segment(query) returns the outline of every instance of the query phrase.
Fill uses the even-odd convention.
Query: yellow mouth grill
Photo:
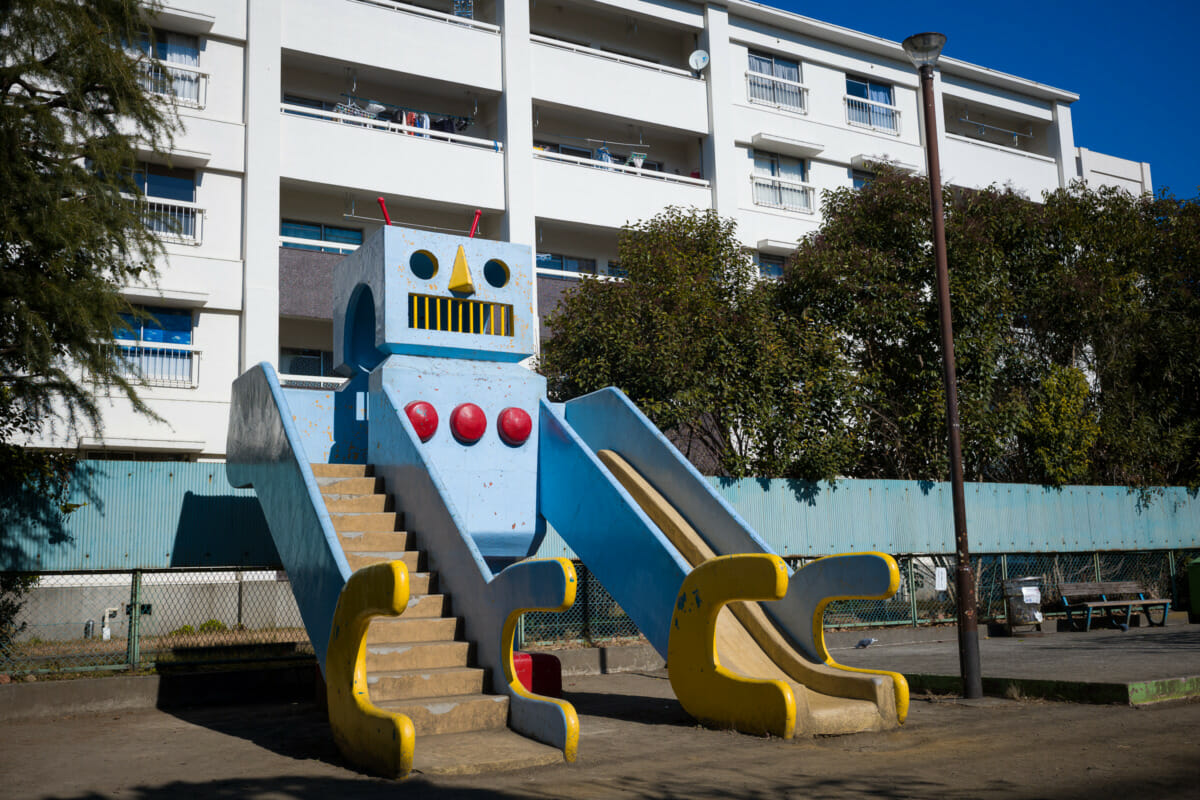
[[[410,294],[409,313],[409,328],[415,329],[489,335],[513,336],[513,309],[511,305],[441,296]]]

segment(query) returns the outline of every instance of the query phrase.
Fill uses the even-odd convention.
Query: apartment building
[[[67,443],[97,457],[223,458],[231,380],[257,361],[272,361],[292,386],[332,386],[331,269],[339,258],[384,224],[380,196],[395,224],[466,233],[479,209],[479,236],[533,244],[537,254],[541,313],[582,273],[618,275],[616,236],[624,222],[650,217],[669,204],[710,208],[737,219],[742,240],[770,276],[802,237],[819,227],[821,190],[861,185],[881,160],[920,173],[924,164],[917,75],[897,43],[743,0],[285,0],[167,0],[148,48],[186,127],[166,164],[147,153],[142,179],[154,220],[162,221],[167,254],[155,285],[128,288],[128,297],[152,310],[159,321],[115,332],[118,343],[149,379],[143,394],[165,423],[149,422],[116,399],[107,410],[104,435]],[[965,187],[1011,184],[1034,198],[1078,178],[1140,192],[1151,190],[1149,166],[1078,148],[1070,111],[1077,94],[944,57],[935,78],[944,182]]]

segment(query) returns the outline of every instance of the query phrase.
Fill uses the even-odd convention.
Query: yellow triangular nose
[[[448,289],[454,292],[469,294],[475,294],[475,289],[470,271],[468,267],[463,246],[459,245],[455,259]]]

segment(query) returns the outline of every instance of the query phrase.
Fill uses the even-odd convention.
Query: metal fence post
[[[140,570],[133,570],[131,578],[128,636],[127,643],[127,661],[130,671],[135,672],[139,669],[140,655],[140,618],[141,596],[141,580],[142,574]]]
[[[917,627],[919,623],[917,605],[914,571],[913,565],[915,560],[911,554],[906,560],[908,589],[909,595],[911,622],[913,627]]]
[[[1099,551],[1095,551],[1093,554],[1095,581],[1099,582],[1103,580],[1101,573],[1101,560]]]
[[[584,641],[590,643],[592,640],[591,631],[590,584],[591,580],[590,575],[590,571],[584,568],[579,575],[580,583],[579,590],[583,595],[583,601],[581,627],[581,636]]]
[[[1171,591],[1171,607],[1176,609],[1179,608],[1179,603],[1177,583],[1176,554],[1173,550],[1166,551],[1168,564],[1169,580]]]
[[[1000,554],[1001,578],[1002,581],[1008,580],[1007,558],[1007,554]]]

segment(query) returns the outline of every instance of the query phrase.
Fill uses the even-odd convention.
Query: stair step
[[[341,532],[361,532],[372,531],[395,532],[398,527],[398,515],[394,512],[331,512],[330,517],[336,531]]]
[[[349,551],[345,552],[347,562],[353,572],[371,565],[396,560],[403,560],[410,572],[422,571],[423,553],[415,550],[406,550],[402,551],[371,551],[365,552]]]
[[[328,494],[323,494],[327,510],[332,514],[342,512],[378,512],[389,511],[393,508],[390,496],[385,494],[342,495]]]
[[[415,741],[414,770],[425,775],[463,775],[519,769],[563,763],[562,751],[506,729],[428,735]]]
[[[478,694],[484,691],[485,673],[483,669],[471,667],[441,667],[371,673],[367,675],[368,693],[372,703],[416,697],[446,697]]]
[[[336,477],[317,477],[316,481],[323,495],[371,495],[383,490],[383,480],[375,477],[344,478]]]
[[[393,552],[409,550],[409,535],[403,531],[342,531],[337,531],[344,552],[358,552],[365,553],[374,551]]]
[[[441,617],[448,613],[450,605],[447,596],[442,594],[428,594],[424,595],[411,595],[408,605],[402,615],[410,617]]]
[[[379,617],[372,620],[368,629],[367,640],[368,645],[379,644],[398,644],[425,643],[437,641],[455,641],[460,632],[461,622],[458,617],[402,617]]]
[[[363,464],[345,464],[311,463],[311,468],[315,477],[365,477],[373,474],[373,469],[371,465]]]
[[[366,667],[368,673],[414,669],[450,667],[464,667],[471,663],[473,656],[473,649],[470,643],[465,641],[428,641],[426,642],[394,642],[374,644],[368,643],[366,650]]]
[[[444,697],[413,698],[398,700],[386,700],[372,704],[386,711],[405,714],[412,720],[419,743],[422,735],[450,733],[506,728],[509,699],[506,695],[473,694]]]

